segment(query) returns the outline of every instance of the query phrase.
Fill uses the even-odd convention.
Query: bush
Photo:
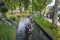
[[[7,23],[3,23],[1,24],[0,25],[0,40],[14,40],[14,34],[15,36],[14,27],[13,25],[9,26]]]
[[[13,16],[9,18],[11,18],[11,19],[18,23],[19,19],[19,17],[17,16]]]

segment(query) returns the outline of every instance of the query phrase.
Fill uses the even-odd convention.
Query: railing
[[[41,39],[42,40],[54,40],[53,36],[52,38],[51,35],[50,35],[38,24],[34,19],[33,21],[37,26],[38,27],[40,32],[39,31],[39,35]]]

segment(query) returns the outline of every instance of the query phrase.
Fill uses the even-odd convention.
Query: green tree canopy
[[[33,0],[33,9],[37,11],[41,11],[50,3],[51,3],[52,0]]]

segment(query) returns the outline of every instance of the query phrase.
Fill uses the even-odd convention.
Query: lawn
[[[50,29],[51,25],[51,23],[47,21],[43,21],[41,18],[37,17],[33,17],[33,18],[38,24],[42,26],[42,27],[47,33],[48,31],[48,35],[49,33],[54,39],[59,40],[60,40],[60,34],[58,34],[58,31],[60,31],[60,30],[53,30]]]
[[[13,25],[8,25],[8,24],[4,22],[0,24],[0,40],[14,40],[15,38],[15,30]]]

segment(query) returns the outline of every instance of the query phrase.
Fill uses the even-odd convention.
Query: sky
[[[55,2],[55,0],[51,0],[53,1],[47,6],[54,6]]]

